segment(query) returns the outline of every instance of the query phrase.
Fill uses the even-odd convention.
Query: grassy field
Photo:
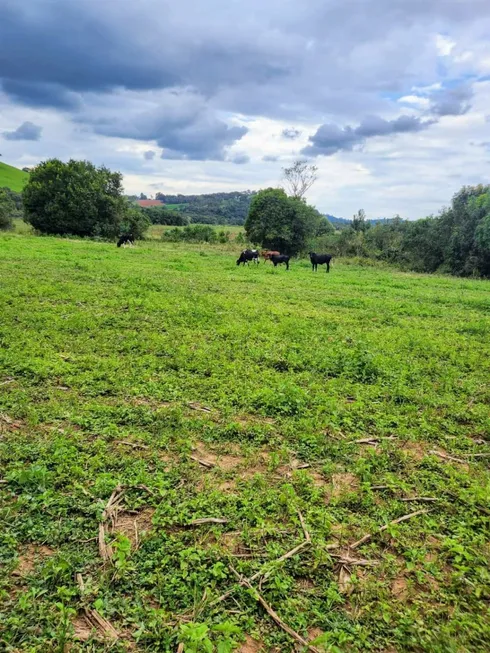
[[[148,242],[122,250],[110,244],[12,234],[0,236],[0,648],[6,651],[52,652],[77,651],[293,652],[307,650],[270,617],[267,607],[317,651],[449,652],[490,650],[488,539],[489,505],[490,283],[402,273],[334,261],[331,274],[312,274],[306,261],[293,263],[289,272],[262,264],[238,269],[231,249]]]
[[[17,192],[21,192],[29,177],[29,174],[17,168],[8,165],[0,161],[0,188],[5,187]]]

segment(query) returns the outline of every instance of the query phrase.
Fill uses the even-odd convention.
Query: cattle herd
[[[278,265],[285,264],[288,271],[289,269],[290,256],[282,254],[278,251],[270,250],[265,250],[260,253],[266,263],[269,259],[273,264],[275,268]],[[313,271],[317,271],[318,265],[326,264],[326,272],[330,272],[330,262],[333,256],[326,254],[317,254],[311,251],[309,255]],[[254,249],[246,249],[241,252],[239,257],[237,260],[237,265],[243,264],[244,265],[252,260],[255,264],[259,264],[259,251]]]
[[[252,261],[258,265],[260,256],[261,255],[265,262],[271,261],[274,267],[284,264],[288,271],[291,257],[274,250],[263,250],[259,255],[259,251],[255,249],[246,249],[241,252],[237,262],[237,266],[248,264]],[[317,271],[318,265],[326,264],[326,272],[330,272],[330,263],[332,256],[328,254],[317,254],[309,251],[309,255],[313,271]],[[120,237],[116,244],[118,248],[125,245],[134,246],[135,237],[130,234],[125,234]]]

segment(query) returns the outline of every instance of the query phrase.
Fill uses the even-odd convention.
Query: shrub
[[[15,209],[15,205],[8,193],[6,189],[0,189],[0,230],[8,230],[12,228],[13,222],[12,222]]]
[[[192,242],[225,243],[229,241],[230,233],[223,230],[218,232],[210,226],[206,225],[188,225],[182,229],[176,228],[162,232],[162,240],[173,242]]]
[[[128,204],[122,193],[122,177],[120,173],[111,171],[104,167],[96,168],[91,162],[70,160],[67,164],[57,159],[52,159],[38,165],[31,173],[23,194],[24,212],[25,221],[42,233],[63,235],[68,234],[80,236],[99,236],[105,238],[113,238],[119,235],[122,224],[128,213]]]

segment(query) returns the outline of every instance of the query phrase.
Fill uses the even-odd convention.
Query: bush
[[[143,238],[151,223],[146,214],[142,210],[128,206],[120,227],[120,235],[131,235],[136,239],[141,239]]]
[[[12,228],[13,224],[13,218],[15,211],[15,205],[10,196],[7,190],[2,188],[0,191],[0,230],[8,230]]]
[[[189,218],[177,210],[168,209],[164,206],[158,207],[144,208],[143,211],[152,224],[157,224],[177,226],[184,226],[189,224]]]
[[[207,225],[189,225],[181,229],[177,228],[169,230],[163,232],[162,236],[162,240],[173,242],[192,242],[221,243],[225,243],[229,241],[230,233],[223,230],[218,231]]]
[[[87,236],[97,236],[105,238],[113,238],[119,236],[123,222],[127,217],[129,206],[122,193],[122,177],[120,173],[111,171],[104,167],[97,168],[89,162],[71,160],[66,164],[56,158],[42,163],[32,171],[23,193],[24,219],[42,233],[49,234]]]

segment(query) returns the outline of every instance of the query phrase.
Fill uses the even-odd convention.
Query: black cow
[[[312,271],[317,271],[317,266],[319,265],[326,264],[326,272],[328,273],[330,269],[330,262],[333,256],[326,254],[318,254],[311,252],[309,254],[312,267]]]
[[[129,234],[125,234],[120,237],[117,243],[118,248],[126,244],[133,246],[134,244],[135,239],[133,235]]]
[[[239,266],[242,262],[244,266],[246,262],[248,264],[252,260],[257,264],[259,264],[259,254],[258,250],[251,250],[247,249],[242,251],[237,261],[237,266]]]
[[[289,266],[290,256],[286,255],[280,255],[272,254],[270,258],[275,268],[277,265],[284,264],[286,265],[286,269],[289,270]]]

